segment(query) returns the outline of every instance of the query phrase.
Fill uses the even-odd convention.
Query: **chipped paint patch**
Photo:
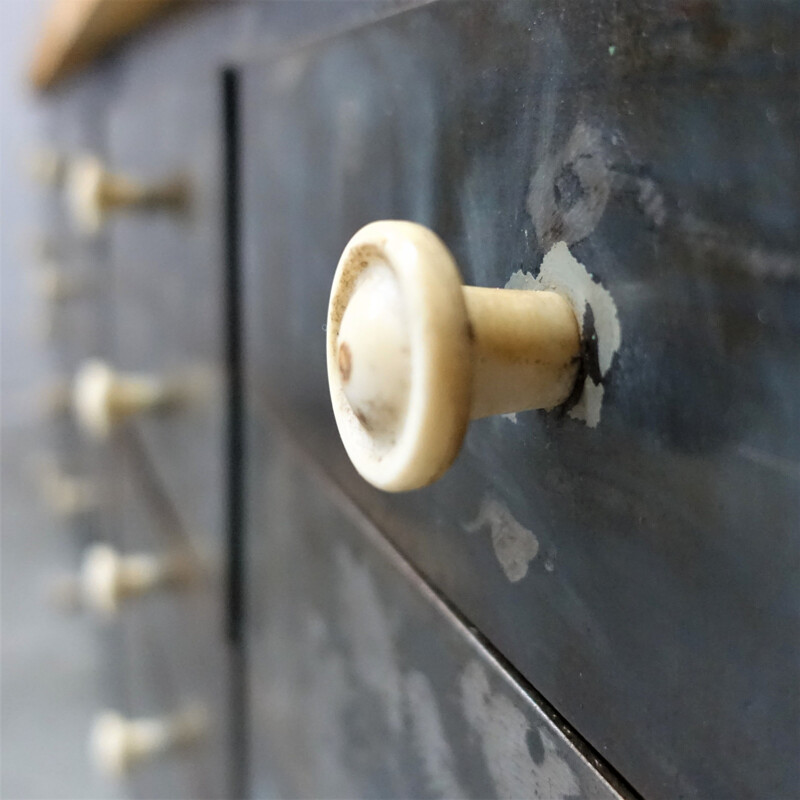
[[[582,336],[591,332],[584,330],[589,308],[593,322],[592,340],[586,344],[596,353],[599,375],[587,375],[581,396],[568,413],[572,418],[584,421],[590,427],[596,427],[600,421],[604,389],[602,383],[612,364],[614,356],[621,344],[621,328],[615,303],[610,294],[571,253],[566,243],[562,241],[553,245],[544,257],[537,277],[520,270],[512,274],[504,287],[510,289],[551,290],[562,294],[571,304],[576,314]]]
[[[612,175],[607,163],[601,132],[581,120],[575,127],[562,151],[543,158],[531,181],[527,204],[539,241],[546,247],[562,240],[572,244],[585,238],[593,231],[603,214],[611,192]]]
[[[471,661],[460,676],[461,703],[466,720],[479,737],[486,765],[494,782],[497,796],[510,798],[537,797],[553,800],[566,800],[580,794],[580,784],[576,775],[559,751],[556,741],[543,728],[531,729],[525,716],[506,695],[492,691],[486,670],[478,661]],[[537,754],[535,760],[529,746],[529,737],[538,737]]]
[[[492,498],[484,498],[476,519],[464,527],[469,534],[489,526],[494,551],[508,580],[512,582],[517,582],[524,578],[528,571],[529,562],[535,558],[539,549],[539,542],[533,532],[521,525],[504,505]]]

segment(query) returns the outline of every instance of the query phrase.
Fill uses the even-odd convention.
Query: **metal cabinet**
[[[789,797],[798,790],[800,620],[795,576],[800,469],[798,239],[800,167],[796,145],[799,14],[787,4],[667,6],[638,11],[543,3],[432,3],[242,71],[245,346],[248,389],[253,413],[289,430],[319,465],[420,572],[640,793],[651,798]],[[387,496],[365,486],[345,459],[329,411],[323,332],[329,289],[339,254],[352,233],[369,220],[410,219],[433,228],[452,249],[468,283],[502,287],[519,271],[535,275],[550,247],[561,240],[615,298],[622,343],[604,380],[602,417],[595,428],[556,410],[473,422],[459,459],[442,481],[416,493]],[[249,539],[281,535],[254,514]]]

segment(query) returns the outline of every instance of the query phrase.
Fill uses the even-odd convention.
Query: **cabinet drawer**
[[[254,411],[281,421],[387,536],[578,730],[646,797],[789,796],[798,790],[798,692],[797,488],[800,477],[798,236],[800,162],[794,141],[798,16],[790,7],[747,3],[734,9],[666,7],[642,14],[546,3],[463,3],[426,6],[243,71],[246,353]],[[344,245],[357,228],[374,219],[411,219],[433,228],[453,252],[468,284],[502,287],[520,270],[535,276],[549,247],[560,240],[615,299],[622,339],[605,379],[601,421],[593,428],[565,413],[533,412],[472,422],[458,461],[438,484],[413,493],[389,496],[370,489],[346,462],[330,413],[323,328],[333,272]]]

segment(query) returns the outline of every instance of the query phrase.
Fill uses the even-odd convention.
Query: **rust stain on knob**
[[[347,383],[350,377],[352,368],[352,361],[350,348],[345,341],[339,344],[338,353],[338,364],[340,373],[343,383]]]

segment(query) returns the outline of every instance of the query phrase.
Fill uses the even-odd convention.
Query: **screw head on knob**
[[[552,408],[565,401],[573,389],[580,359],[580,335],[575,313],[565,298],[553,292],[488,289],[463,286],[456,263],[446,246],[433,232],[418,224],[401,221],[380,221],[365,226],[347,243],[334,276],[327,318],[327,361],[330,393],[337,425],[347,453],[362,476],[376,487],[393,492],[423,487],[439,478],[457,456],[469,419],[536,408]]]

